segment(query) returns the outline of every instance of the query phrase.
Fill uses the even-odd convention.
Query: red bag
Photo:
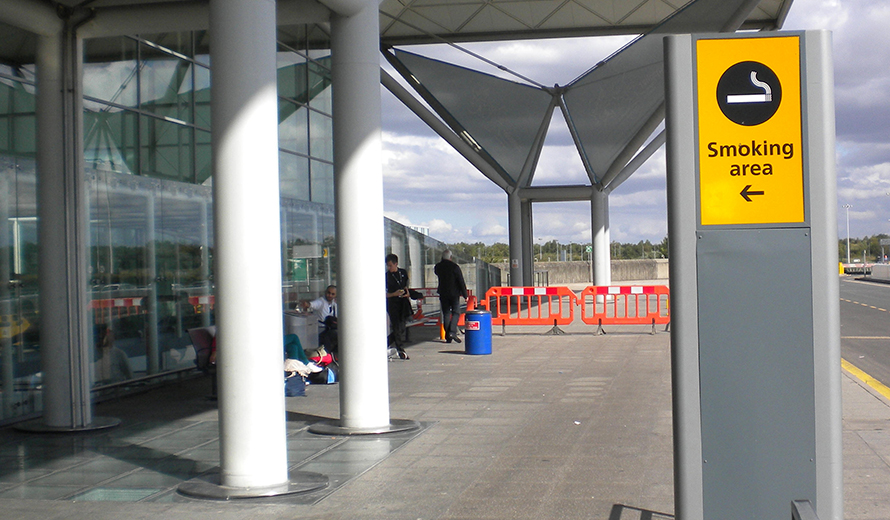
[[[317,357],[309,357],[309,360],[313,362],[322,367],[326,366],[334,361],[333,356],[329,353],[326,352],[323,356]]]

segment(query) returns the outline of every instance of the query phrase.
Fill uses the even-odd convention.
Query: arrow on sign
[[[740,193],[741,195],[746,201],[750,202],[753,200],[748,196],[759,195],[763,195],[766,193],[763,191],[749,191],[752,185],[746,185]]]

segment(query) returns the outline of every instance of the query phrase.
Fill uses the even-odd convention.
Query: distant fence
[[[567,287],[492,287],[478,304],[491,312],[492,324],[500,324],[504,335],[506,325],[553,325],[549,333],[558,334],[563,332],[558,326],[573,324],[575,316],[575,307],[580,306],[581,321],[589,325],[597,325],[597,334],[604,334],[603,325],[651,325],[653,334],[657,324],[670,325],[670,295],[668,286],[588,286],[577,295]]]
[[[90,301],[89,308],[94,311],[94,321],[96,325],[107,323],[125,316],[143,314],[147,311],[143,304],[143,297],[136,297],[134,298],[124,298],[94,299]]]

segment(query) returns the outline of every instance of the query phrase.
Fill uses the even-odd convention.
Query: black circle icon
[[[763,123],[770,119],[778,110],[781,100],[781,86],[777,75],[768,67],[761,63],[753,61],[744,61],[734,65],[725,71],[718,82],[716,92],[719,107],[726,117],[737,124],[747,126],[755,126]]]

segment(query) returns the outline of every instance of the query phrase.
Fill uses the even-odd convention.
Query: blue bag
[[[305,396],[305,382],[301,376],[297,374],[291,377],[285,378],[285,397]]]

